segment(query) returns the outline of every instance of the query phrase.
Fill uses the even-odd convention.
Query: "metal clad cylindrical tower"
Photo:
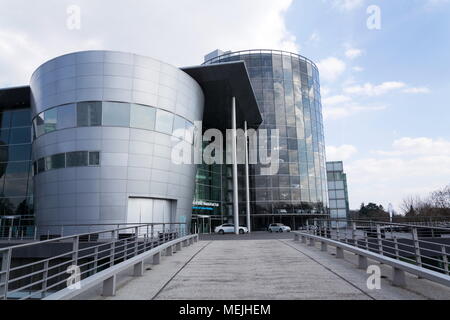
[[[154,59],[129,53],[106,51],[89,51],[70,54],[56,58],[42,65],[33,75],[31,82],[34,137],[33,144],[35,212],[38,225],[100,224],[190,222],[195,184],[196,167],[192,165],[178,165],[171,160],[173,146],[187,145],[188,149],[193,147],[194,122],[203,119],[204,95],[198,83],[180,69]],[[75,228],[72,232],[86,232]]]
[[[228,53],[210,60],[204,64],[210,64],[237,61],[245,61],[262,114],[264,122],[260,129],[278,129],[280,133],[280,168],[278,174],[271,176],[262,176],[259,165],[252,166],[251,188],[252,212],[255,226],[262,229],[272,222],[279,222],[278,217],[284,216],[289,224],[291,217],[325,214],[328,203],[325,150],[322,110],[320,92],[320,85],[318,68],[313,62],[299,55],[286,52],[270,50],[250,50],[246,51]],[[240,196],[240,211],[245,211],[245,196]],[[256,215],[261,215],[261,219],[255,219]],[[244,190],[240,190],[241,194],[245,195]],[[240,183],[243,187],[246,183]]]

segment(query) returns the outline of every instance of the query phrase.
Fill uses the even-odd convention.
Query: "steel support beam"
[[[236,119],[237,121],[236,108],[236,98],[232,97],[232,127],[232,156],[233,178],[233,210],[234,216],[235,234],[238,235],[239,233],[239,208],[238,187],[238,174],[237,151],[237,124]]]

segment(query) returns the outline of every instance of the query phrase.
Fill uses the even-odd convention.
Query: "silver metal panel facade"
[[[37,225],[126,223],[128,199],[134,197],[165,199],[171,200],[175,205],[176,222],[189,222],[191,218],[196,169],[195,165],[176,165],[171,160],[172,147],[181,143],[171,135],[160,132],[120,126],[107,126],[102,121],[102,126],[65,128],[40,135],[33,142],[33,161],[57,154],[78,151],[100,151],[100,162],[99,166],[74,167],[45,171],[34,176],[35,208]],[[93,101],[129,103],[150,106],[159,110],[165,110],[190,122],[200,121],[203,115],[204,99],[203,93],[197,82],[177,68],[151,58],[126,53],[105,51],[90,51],[70,54],[52,60],[39,67],[32,77],[31,84],[33,117],[59,106]],[[192,147],[192,142],[181,141]]]

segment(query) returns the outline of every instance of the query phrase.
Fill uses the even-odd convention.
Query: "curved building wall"
[[[240,52],[228,53],[210,60],[206,64],[236,61],[245,61],[262,114],[264,122],[260,129],[278,129],[280,133],[280,169],[278,174],[273,176],[264,176],[260,174],[260,167],[256,165],[251,168],[251,189],[252,212],[256,214],[302,214],[325,213],[324,207],[328,205],[324,136],[319,75],[318,69],[313,62],[299,55],[280,51],[264,50],[251,50]],[[240,179],[240,200],[245,201],[244,179]],[[240,207],[240,212],[245,214],[245,203],[241,202]]]
[[[176,165],[171,160],[172,146],[184,144],[193,149],[193,122],[202,119],[204,102],[202,90],[196,81],[177,68],[153,59],[128,53],[104,51],[87,51],[61,56],[46,63],[37,69],[31,80],[34,139],[33,144],[35,213],[38,225],[99,224],[181,222],[190,222],[195,184],[195,165]]]

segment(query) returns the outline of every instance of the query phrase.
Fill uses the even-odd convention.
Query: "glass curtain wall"
[[[0,223],[1,227],[0,232],[8,231],[10,226],[14,226],[13,232],[28,233],[32,231],[33,219],[33,206],[31,172],[31,117],[29,109],[21,109],[19,110],[6,110],[0,113]]]
[[[237,53],[229,53],[206,62],[206,64],[236,61],[245,61],[251,80],[263,117],[264,122],[260,128],[269,130],[278,129],[280,133],[280,168],[277,175],[269,176],[261,176],[261,167],[257,165],[251,166],[251,192],[252,214],[257,215],[266,215],[272,217],[259,226],[255,225],[256,229],[265,228],[267,223],[274,217],[281,216],[288,216],[326,214],[328,203],[324,134],[318,69],[311,61],[298,55],[277,51],[264,51],[256,50]],[[244,168],[240,168],[239,190],[240,202],[240,214],[245,216],[245,189]],[[270,150],[270,140],[267,146]]]

